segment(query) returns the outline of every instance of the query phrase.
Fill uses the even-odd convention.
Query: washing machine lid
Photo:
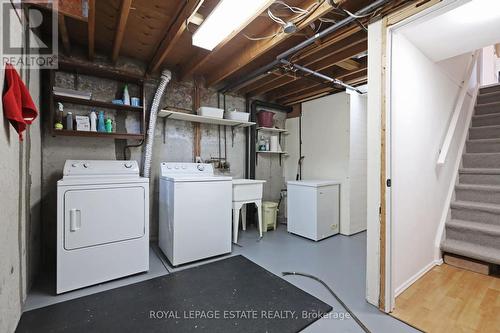
[[[311,187],[320,187],[332,185],[337,185],[341,184],[341,181],[335,180],[302,180],[298,181],[288,181],[287,184],[288,185],[304,186]]]

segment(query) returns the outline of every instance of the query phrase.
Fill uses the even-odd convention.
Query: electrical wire
[[[283,33],[282,29],[279,30],[279,31],[272,35],[259,37],[252,37],[245,34],[243,34],[244,37],[248,39],[253,41],[257,41],[261,40],[270,39],[274,38]]]
[[[352,311],[336,294],[324,281],[317,277],[310,274],[303,273],[297,272],[282,272],[282,275],[285,276],[292,275],[296,275],[310,278],[315,280],[324,286],[334,297],[346,310],[351,316],[354,320],[361,328],[364,332],[368,333],[372,333],[371,332],[364,324]]]

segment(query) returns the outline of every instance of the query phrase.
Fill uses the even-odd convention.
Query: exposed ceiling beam
[[[111,59],[114,64],[117,61],[120,51],[124,36],[126,26],[128,17],[131,9],[132,0],[122,0],[121,6],[118,23],[117,23],[115,36],[112,53]]]
[[[260,15],[264,11],[275,1],[273,0],[268,0],[263,6],[261,10],[251,17],[250,17],[248,21],[242,24],[239,29],[237,29],[227,37],[224,41],[219,44],[210,52],[206,50],[199,49],[195,56],[194,55],[189,62],[180,70],[179,75],[180,80],[182,80],[196,72],[200,68],[212,58],[217,56],[220,50],[226,45],[238,34]]]
[[[347,70],[355,70],[360,68],[360,63],[352,59],[348,59],[346,60],[345,60],[336,64],[338,66]]]
[[[88,56],[90,60],[94,60],[95,50],[95,0],[88,0],[88,33]]]
[[[311,80],[303,79],[296,82],[294,82],[292,86],[291,84],[289,89],[279,89],[275,91],[272,95],[266,95],[266,98],[270,100],[275,100],[287,98],[301,94],[308,90],[324,87],[327,82],[315,84],[311,84]],[[341,68],[337,68],[336,70],[325,73],[328,76],[338,79],[342,81],[346,81],[346,78],[349,79],[351,75],[361,72],[366,71],[367,67],[367,63],[366,61],[360,64],[360,68],[352,71],[349,71]]]
[[[298,61],[303,59],[332,45],[358,32],[361,29],[357,26],[348,26],[334,35],[327,38],[322,39],[321,44],[316,46],[316,44],[304,49],[300,53],[295,55],[293,58],[294,61]],[[274,81],[278,82],[283,81],[276,78],[271,78],[266,75],[262,76],[250,81],[248,81],[241,85],[238,90],[245,93],[249,93],[256,89],[259,89],[265,85],[270,84],[270,81]],[[304,67],[308,65],[308,63],[303,63]],[[253,93],[253,95],[258,95],[258,93]],[[335,12],[330,12],[329,15],[330,15]],[[363,35],[359,38],[365,38]],[[354,40],[358,37],[352,37]]]
[[[180,2],[175,21],[170,27],[167,33],[161,42],[148,67],[148,72],[156,72],[177,44],[181,36],[185,31],[187,27],[186,21],[197,8],[201,5],[199,0],[188,0]]]
[[[247,42],[246,45],[240,48],[238,54],[231,60],[224,63],[222,67],[218,67],[211,73],[206,76],[206,82],[207,86],[212,86],[218,83],[232,75],[238,70],[253,61],[260,56],[264,54],[293,35],[287,34],[282,34],[272,39]],[[312,22],[323,16],[334,8],[326,0],[312,12],[307,18],[297,25],[297,30],[300,31],[308,26]],[[269,35],[275,33],[276,26],[272,26],[269,31],[263,33],[263,35]],[[308,7],[317,1],[315,0],[308,0],[302,7]]]
[[[328,93],[329,94],[335,91],[344,89],[339,89],[335,87],[326,87],[322,88],[318,86],[315,86],[308,90],[301,93],[301,94],[283,99],[276,100],[280,104],[289,105],[301,102],[322,96]],[[344,83],[352,85],[356,85],[365,81],[367,77],[367,70],[363,70],[363,71],[344,77]]]
[[[58,14],[62,14],[62,15],[76,19],[80,21],[87,21],[87,17],[83,16],[82,0],[65,0],[63,1],[58,1],[57,6],[57,10]],[[32,0],[24,0],[23,3],[31,5],[42,9],[53,10],[53,2],[49,3],[48,1]]]
[[[321,71],[332,67],[343,61],[347,60],[367,49],[367,41],[366,39],[359,41],[350,41],[347,43],[342,43],[343,46],[338,48],[332,48],[337,49],[336,52],[332,51],[328,51],[329,56],[325,57],[321,56],[319,62],[314,59],[309,62],[302,65],[316,71]],[[264,85],[248,94],[253,96],[268,92],[284,86],[288,89],[287,85],[303,77],[301,76],[293,77],[287,76],[274,81],[274,84]],[[329,49],[323,49],[322,52]]]
[[[58,14],[58,22],[59,34],[61,35],[61,39],[63,44],[64,50],[67,55],[70,55],[71,51],[71,47],[70,40],[66,24],[65,16],[61,14]]]

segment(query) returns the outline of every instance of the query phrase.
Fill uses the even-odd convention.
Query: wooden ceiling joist
[[[290,34],[282,34],[274,38],[265,40],[248,42],[245,46],[239,48],[238,53],[234,56],[232,60],[225,63],[222,68],[216,68],[206,76],[206,82],[207,86],[212,86],[219,83],[233,74],[241,68],[247,65],[254,60],[267,52],[290,37]],[[307,18],[297,25],[297,30],[301,31],[319,18],[331,11],[333,7],[329,3],[328,1],[325,1],[312,12]],[[271,35],[275,33],[276,27],[272,26],[269,31],[263,33],[262,35]],[[301,7],[306,8],[314,4],[317,0],[310,0]]]
[[[112,62],[114,63],[117,61],[125,33],[125,30],[132,3],[132,0],[122,0],[120,11],[119,18],[116,29],[115,36],[111,58]]]
[[[315,86],[307,90],[302,92],[298,94],[282,99],[278,99],[277,101],[279,104],[288,105],[294,104],[300,102],[302,102],[307,99],[317,98],[319,94],[320,95],[328,94],[337,91],[341,91],[340,89],[333,87],[326,87],[322,88]],[[364,70],[357,73],[349,75],[344,78],[344,83],[352,85],[357,85],[366,81],[367,77],[367,72],[368,71]]]
[[[290,85],[276,90],[271,94],[267,94],[266,97],[267,99],[272,100],[282,99],[302,92],[305,90],[312,88],[312,86],[319,87],[323,86],[320,84],[312,85],[310,80],[301,79],[297,81]],[[355,70],[346,70],[341,68],[337,68],[333,71],[323,73],[326,75],[343,81],[347,77],[352,74],[358,73],[367,69],[367,62],[365,58],[364,60],[359,63],[359,68]]]
[[[58,22],[59,34],[60,34],[64,50],[64,52],[68,55],[70,55],[71,51],[71,47],[70,40],[66,24],[65,16],[61,14],[58,14]]]
[[[178,15],[174,23],[170,27],[166,35],[160,44],[148,67],[148,72],[156,72],[174,48],[184,32],[186,31],[187,25],[187,20],[191,15],[199,6],[199,0],[188,0],[181,2],[177,11]]]
[[[87,32],[88,30],[88,56],[90,60],[93,60],[95,55],[95,0],[88,0],[88,22],[87,20],[88,27]]]
[[[355,41],[353,45],[350,43],[344,47],[341,48],[334,53],[330,53],[330,56],[322,59],[318,61],[314,60],[309,63],[302,65],[308,67],[311,69],[317,71],[321,71],[330,68],[334,66],[340,62],[348,60],[363,51],[367,49],[367,43],[365,39],[361,41]],[[274,81],[273,84],[266,85],[265,88],[268,90],[259,89],[248,94],[255,96],[256,92],[258,94],[266,93],[273,90],[287,85],[301,78],[300,76],[294,77],[287,76]]]

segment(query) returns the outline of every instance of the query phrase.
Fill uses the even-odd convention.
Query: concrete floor
[[[288,233],[285,226],[281,225],[278,230],[265,233],[263,240],[257,241],[258,232],[251,228],[245,232],[240,232],[239,246],[233,246],[233,255],[241,254],[275,274],[281,276],[282,271],[295,271],[314,275],[325,281],[364,323],[373,332],[399,332],[420,332],[413,328],[381,312],[375,307],[367,303],[365,299],[366,234],[362,233],[348,237],[340,234],[317,243]],[[25,305],[25,311],[41,307],[90,294],[145,280],[201,264],[197,263],[175,268],[170,265],[157,247],[153,245],[150,252],[150,271],[146,273],[55,296],[53,279],[46,277],[41,279],[34,287],[29,295]],[[326,289],[316,281],[301,276],[286,276],[286,280],[332,306],[333,311],[329,318],[322,318],[303,331],[308,333],[333,331],[342,332],[363,332],[352,319],[344,319],[346,312]],[[203,263],[224,258],[218,257]]]

